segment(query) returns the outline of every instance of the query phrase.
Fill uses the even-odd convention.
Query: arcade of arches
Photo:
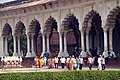
[[[84,20],[81,22],[79,17],[74,14],[74,12],[70,11],[69,11],[68,15],[67,13],[61,22],[53,16],[51,15],[43,22],[46,22],[41,24],[41,23],[39,19],[35,17],[26,25],[23,20],[18,20],[18,21],[15,25],[15,26],[9,24],[9,22],[6,22],[3,27],[2,29],[2,33],[1,37],[3,41],[3,46],[2,51],[3,51],[1,56],[13,56],[11,55],[18,56],[29,57],[42,56],[47,52],[52,53],[57,53],[58,56],[65,56],[72,55],[79,56],[80,54],[84,57],[88,56],[87,55],[86,52],[89,51],[91,52],[92,56],[96,56],[103,53],[105,51],[113,51],[116,53],[120,52],[120,7],[117,7],[110,11],[108,15],[106,15],[107,19],[106,18],[106,23],[105,25],[101,24],[103,23],[102,17],[103,18],[97,11],[92,8],[89,12],[85,14]],[[0,18],[1,20],[3,19],[1,18]],[[44,28],[43,26],[44,24]]]

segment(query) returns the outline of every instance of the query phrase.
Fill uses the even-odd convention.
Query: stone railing
[[[21,62],[22,62],[22,58],[20,57],[12,56],[10,57],[2,57],[1,60],[3,67],[4,68],[15,68],[22,67]]]

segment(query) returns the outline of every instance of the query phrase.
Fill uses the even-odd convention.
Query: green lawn
[[[120,71],[115,70],[105,71],[93,71],[95,70],[90,71],[86,71],[82,70],[83,71],[70,71],[54,72],[37,72],[21,73],[6,73],[0,74],[0,80],[120,80]]]

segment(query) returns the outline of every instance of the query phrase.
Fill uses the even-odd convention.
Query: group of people
[[[77,70],[80,69],[81,71],[84,64],[88,64],[89,69],[91,70],[92,68],[93,63],[94,65],[94,59],[90,54],[88,58],[83,58],[81,54],[79,57],[72,56],[71,58],[71,56],[67,57],[63,57],[63,56],[60,58],[56,57],[58,56],[51,58],[45,58],[47,57],[39,58],[37,57],[35,58],[36,68],[42,68],[42,66],[48,66],[49,70],[50,68],[54,69],[52,68],[58,69],[58,65],[62,66],[60,67],[64,69],[65,68],[69,69],[70,70]],[[105,70],[105,60],[104,56],[101,56],[101,54],[97,61],[98,63],[98,70]]]

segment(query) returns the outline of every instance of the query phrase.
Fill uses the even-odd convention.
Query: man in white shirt
[[[102,70],[102,56],[100,55],[98,59],[98,70]]]
[[[62,56],[61,60],[60,58],[62,68],[64,68],[66,59]]]

